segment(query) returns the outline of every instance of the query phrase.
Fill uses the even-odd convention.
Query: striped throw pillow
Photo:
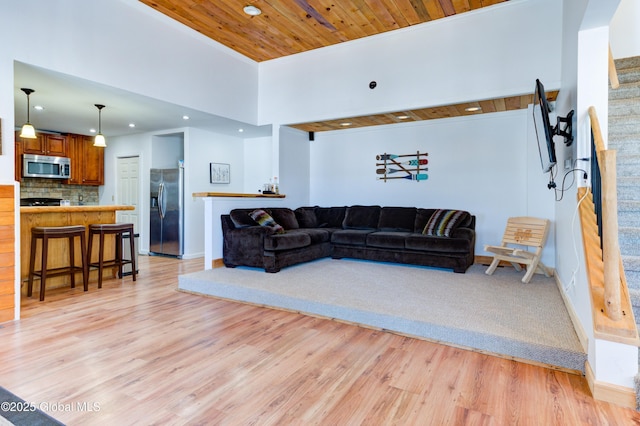
[[[260,226],[272,228],[275,232],[275,233],[280,234],[285,232],[284,228],[280,225],[265,211],[261,209],[256,209],[249,214],[250,217],[257,222]]]
[[[459,210],[437,209],[428,221],[422,233],[429,236],[433,236],[450,237],[452,231],[461,223],[465,220],[468,214],[466,211]]]

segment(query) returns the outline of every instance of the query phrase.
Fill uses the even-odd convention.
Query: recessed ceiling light
[[[351,125],[353,123],[349,122],[342,122],[344,123],[340,123],[341,126],[346,127]]]
[[[239,128],[238,131],[239,132],[241,133],[245,131],[244,130],[243,128]]]
[[[471,107],[465,108],[465,111],[468,112],[476,112],[481,110],[481,107],[477,106],[475,106]]]
[[[188,120],[191,118],[187,115],[183,115],[182,118],[184,120]]]
[[[44,107],[40,105],[36,105],[35,104],[34,109],[40,111],[44,110]]]
[[[251,16],[257,16],[261,14],[262,12],[260,9],[255,6],[251,5],[248,5],[243,8],[244,13],[245,13]]]
[[[90,133],[96,133],[96,129],[92,128],[88,131],[90,131]]]
[[[128,127],[129,126],[131,128],[135,128],[136,124],[135,126],[135,123],[129,123]]]
[[[409,116],[405,115],[400,115],[395,117],[400,120],[404,120],[409,118]]]

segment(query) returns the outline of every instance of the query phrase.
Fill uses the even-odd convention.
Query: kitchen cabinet
[[[22,170],[23,162],[22,160],[23,148],[22,142],[19,137],[17,132],[16,134],[15,153],[15,165],[14,169],[15,175],[15,181],[20,182],[22,178]]]
[[[38,133],[36,139],[32,139],[20,138],[17,133],[16,140],[20,140],[22,144],[22,149],[23,153],[41,155],[67,157],[68,149],[67,137],[64,135]]]
[[[104,185],[104,148],[93,147],[93,137],[74,134],[68,135],[69,152],[69,156],[71,160],[71,177],[67,182],[68,184],[83,185]]]

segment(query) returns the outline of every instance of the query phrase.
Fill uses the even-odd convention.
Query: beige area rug
[[[521,283],[522,274],[511,268],[500,268],[491,276],[486,275],[484,266],[474,265],[464,274],[455,274],[448,270],[377,262],[343,259],[323,259],[286,268],[273,275],[254,268],[220,268],[179,276],[179,288],[186,291],[293,310],[352,322],[498,354],[583,372],[586,359],[554,279],[536,274],[528,284]]]

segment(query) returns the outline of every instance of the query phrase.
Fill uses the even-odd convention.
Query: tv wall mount
[[[564,143],[567,147],[571,146],[574,139],[573,137],[572,126],[574,111],[575,110],[571,110],[566,117],[557,116],[556,126],[553,127],[553,134],[560,136],[564,138]]]

